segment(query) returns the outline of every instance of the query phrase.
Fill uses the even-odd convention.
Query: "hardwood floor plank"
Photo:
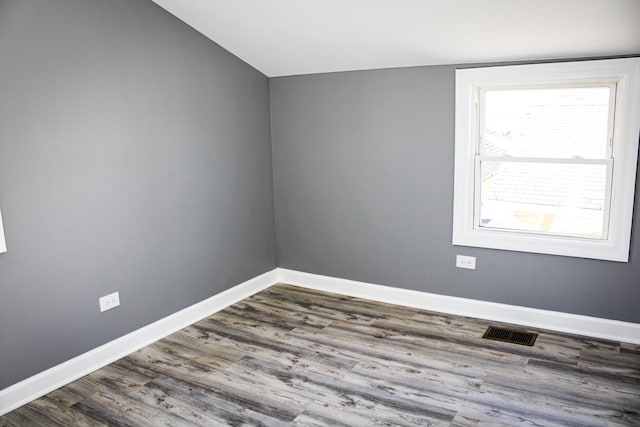
[[[309,368],[310,364],[315,364],[319,365],[322,371],[331,370],[348,370],[354,367],[360,361],[355,357],[349,356],[334,349],[336,348],[306,347],[294,338],[287,341],[292,343],[282,345],[276,350],[253,344],[241,343],[231,340],[227,343],[235,348],[246,350],[244,355],[268,361],[274,361],[280,363],[284,366],[294,366],[295,364]]]
[[[93,383],[96,390],[103,390],[103,386],[108,386],[112,388],[119,388],[123,389],[135,387],[143,385],[150,381],[153,377],[140,373],[131,371],[115,364],[111,364],[93,372],[84,377],[85,380]]]
[[[310,412],[305,411],[296,418],[291,425],[298,427],[323,427],[327,426],[340,427],[359,427],[370,426],[371,420],[366,418],[359,417],[358,415],[351,415],[350,419],[345,419],[346,417],[333,416],[329,417],[317,413],[313,413],[313,408]],[[340,418],[339,420],[334,418]]]
[[[581,402],[590,406],[612,408],[622,411],[628,411],[636,416],[640,416],[640,380],[633,378],[623,377],[606,373],[585,371],[581,366],[575,367],[555,364],[544,361],[531,360],[525,370],[524,375],[529,375],[527,379],[520,382],[518,377],[514,377],[502,379],[503,383],[507,382],[512,385],[521,387],[525,384],[529,384],[539,390],[544,390],[546,394],[559,399],[563,398]],[[490,381],[498,381],[495,377]]]
[[[47,402],[48,398],[44,397],[29,405],[11,413],[4,417],[0,417],[0,426],[4,427],[45,426],[85,426],[98,427],[107,426],[107,423],[102,423],[88,417],[72,408],[60,407],[52,402]]]
[[[511,385],[506,386],[485,382],[481,390],[486,396],[490,396],[486,406],[493,406],[505,412],[509,412],[537,422],[543,425],[587,427],[616,426],[627,425],[625,421],[621,421],[623,414],[619,411],[600,408],[594,405],[582,405],[563,399],[553,398],[545,394],[543,390],[526,391]]]
[[[621,343],[620,346],[620,353],[623,354],[627,354],[640,355],[640,345],[633,344],[627,343]]]
[[[133,372],[153,377],[154,379],[160,376],[164,376],[176,378],[195,384],[206,386],[215,380],[215,378],[221,371],[221,366],[220,361],[213,358],[209,364],[201,364],[182,357],[180,355],[168,353],[154,346],[148,346],[114,363]]]
[[[198,327],[210,328],[217,331],[220,336],[225,336],[224,340],[220,341],[220,345],[232,350],[244,352],[244,355],[267,350],[275,353],[289,354],[300,357],[320,353],[326,358],[325,362],[332,365],[347,367],[352,367],[359,361],[355,357],[346,355],[339,347],[331,346],[323,346],[298,340],[288,334],[284,335],[278,340],[267,338],[237,330],[232,327],[228,327],[224,325],[216,327],[216,325],[210,324],[205,325],[198,325]]]
[[[112,393],[99,391],[89,398],[75,404],[71,408],[99,422],[112,426],[193,426],[197,425],[179,417],[175,416],[167,411],[150,406],[137,399],[131,399],[129,396],[118,393]]]
[[[248,408],[261,413],[263,407],[267,407],[279,414],[290,414],[291,420],[302,411],[307,402],[307,397],[301,396],[298,391],[288,387],[283,379],[268,375],[262,370],[249,369],[241,364],[233,364],[226,369],[220,371],[214,376],[208,379],[205,388],[223,396],[241,396]]]
[[[629,352],[629,353],[624,352],[620,353],[600,350],[585,349],[581,351],[578,364],[583,370],[595,373],[613,374],[619,376],[632,378],[640,380],[640,364],[638,361],[638,354]]]
[[[422,368],[433,369],[464,375],[480,377],[486,376],[486,367],[479,364],[473,364],[471,359],[462,359],[450,353],[433,349],[425,350],[409,344],[396,346],[391,343],[384,345],[376,341],[373,345],[368,345],[351,340],[342,341],[338,338],[329,338],[322,333],[314,333],[306,331],[294,330],[284,340],[293,340],[316,350],[323,354],[328,351],[338,351],[341,357],[347,357],[358,362],[363,361],[371,362],[382,361],[386,364],[396,362],[402,365],[409,371]],[[495,362],[489,368],[503,369],[512,365]],[[524,369],[527,360],[522,358],[519,362],[520,369]]]
[[[537,427],[566,427],[555,423],[551,423],[547,420],[540,420],[534,417],[527,415],[523,416],[516,414],[505,412],[501,409],[484,408],[484,410],[479,412],[472,412],[471,414],[463,413],[458,413],[449,427],[465,426],[484,427],[516,426]]]
[[[379,383],[371,382],[365,378],[347,371],[335,371],[320,373],[314,372],[310,369],[289,369],[279,364],[248,358],[243,360],[243,366],[252,371],[259,371],[273,380],[281,382],[283,387],[295,390],[299,395],[307,397],[310,401],[323,404],[325,416],[330,416],[338,409],[370,418],[373,414],[379,420],[385,419],[393,425],[421,425],[445,422],[449,422],[456,413],[451,411],[424,403],[419,397],[413,396],[410,391],[403,391],[402,396]],[[407,420],[414,420],[413,424],[407,424]],[[371,408],[377,408],[372,414]]]
[[[183,348],[187,351],[199,354],[208,358],[218,360],[219,364],[231,363],[243,357],[243,353],[232,349],[227,346],[219,344],[226,338],[219,336],[214,336],[201,329],[191,326],[167,337],[156,343],[165,343],[169,346],[175,343],[178,347]]]
[[[320,329],[329,324],[332,320],[325,317],[319,316],[309,313],[292,310],[290,306],[282,308],[263,302],[255,302],[248,299],[226,309],[230,312],[245,317],[260,321],[281,325],[286,328],[291,329],[295,327],[306,327]]]
[[[38,410],[41,414],[45,414],[50,419],[41,425],[79,426],[102,426],[107,424],[98,422],[76,410],[71,407],[72,405],[68,407],[61,405],[59,401],[53,400],[48,395],[33,402],[33,408]]]
[[[0,416],[0,427],[17,427],[22,426],[35,425],[33,419],[30,414],[33,410],[29,405],[25,405],[16,410],[8,413],[3,416]]]
[[[150,381],[149,377],[140,373],[128,370],[119,365],[110,365],[86,376],[88,380],[95,383],[98,390],[90,396],[71,406],[77,411],[98,421],[110,424],[114,419],[117,424],[128,425],[197,425],[171,413],[154,400],[147,399],[144,385]]]
[[[86,393],[81,395],[76,394],[69,391],[69,389],[63,387],[52,392],[44,396],[50,399],[55,402],[57,406],[64,408],[65,407],[69,407],[86,397],[87,395]]]
[[[395,412],[387,407],[375,404],[371,404],[366,407],[358,407],[355,403],[352,407],[344,408],[325,407],[324,405],[312,404],[291,424],[295,426],[337,426],[360,427],[383,426],[425,426],[442,427],[450,425],[450,421],[445,419],[432,418],[425,416],[414,415]]]
[[[385,340],[367,332],[371,330],[372,326],[361,329],[361,325],[352,325],[342,322],[334,322],[318,334],[297,330],[292,331],[291,335],[299,336],[302,334],[307,340],[311,340],[329,345],[337,345],[344,350],[350,350],[357,354],[372,359],[395,360],[405,363],[419,365],[432,358],[439,360],[448,359],[454,364],[465,366],[480,366],[479,362],[489,369],[502,369],[506,366],[517,365],[523,369],[529,359],[521,356],[479,347],[469,347],[465,345],[444,345],[436,340],[426,340],[422,338],[413,338],[406,333],[403,340],[396,339],[396,335],[388,335]]]
[[[307,302],[296,301],[295,298],[282,296],[275,294],[269,294],[262,292],[253,296],[245,301],[265,307],[265,309],[269,309],[273,308],[284,311],[289,311],[298,315],[307,316],[311,319],[315,319],[320,323],[329,323],[334,320],[355,321],[361,323],[371,323],[372,318],[368,317],[361,318],[353,315],[353,313],[327,308],[323,306]]]
[[[363,299],[337,295],[288,285],[279,284],[266,290],[265,295],[287,302],[296,307],[303,307],[315,312],[322,313],[336,320],[341,320],[356,323],[370,323],[376,319],[395,317],[403,318],[413,315],[420,310],[412,308],[392,305]]]
[[[382,388],[387,387],[394,390],[406,393],[410,391],[419,395],[422,402],[447,409],[455,413],[466,406],[466,401],[470,400],[470,395],[475,394],[481,387],[483,379],[478,377],[453,374],[449,372],[423,368],[407,370],[403,364],[386,362],[363,362],[353,369],[353,373],[357,374],[376,387]]]
[[[507,427],[513,425],[521,425],[523,420],[518,420],[518,423],[511,424],[507,424],[499,422],[495,419],[491,419],[480,416],[477,414],[470,415],[466,413],[462,412],[458,412],[456,416],[449,426],[450,427]],[[534,423],[529,425],[535,425]]]
[[[248,395],[233,393],[225,393],[221,390],[206,388],[168,377],[160,377],[145,386],[151,389],[156,389],[168,396],[172,396],[184,406],[196,408],[201,411],[206,420],[202,425],[220,424],[225,425],[254,425],[287,426],[296,415],[296,411],[283,410],[282,406],[270,406],[268,402],[253,400]]]

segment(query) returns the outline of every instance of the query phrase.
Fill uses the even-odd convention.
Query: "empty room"
[[[0,0],[0,426],[640,426],[640,187],[637,170],[640,127],[640,2],[636,0],[395,0]]]

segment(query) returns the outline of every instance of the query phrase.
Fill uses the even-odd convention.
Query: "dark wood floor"
[[[541,331],[534,348],[481,339],[489,322],[423,311],[282,285],[277,285],[1,417],[0,426],[69,425],[332,426],[605,426],[640,425],[640,346]]]

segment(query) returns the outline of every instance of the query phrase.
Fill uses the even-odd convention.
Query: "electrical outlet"
[[[474,257],[469,256],[457,255],[456,260],[456,267],[460,268],[469,269],[474,269],[475,271],[476,265],[476,258]]]
[[[113,293],[99,298],[99,304],[101,313],[102,312],[109,310],[116,307],[120,305],[119,292],[115,292]]]

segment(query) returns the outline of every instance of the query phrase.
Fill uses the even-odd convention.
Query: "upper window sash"
[[[585,157],[588,158],[612,158],[614,122],[616,103],[616,97],[618,80],[609,79],[605,80],[601,80],[585,79],[580,81],[573,81],[569,83],[549,82],[540,82],[534,85],[530,84],[513,84],[515,83],[496,85],[498,84],[478,86],[476,88],[474,100],[474,109],[476,124],[476,131],[474,135],[476,142],[476,155],[487,155],[486,150],[487,145],[484,136],[487,130],[487,92],[532,91],[560,89],[573,89],[608,88],[608,109],[606,134],[604,142],[606,155],[597,157]],[[516,155],[511,155],[508,157],[521,157]]]

